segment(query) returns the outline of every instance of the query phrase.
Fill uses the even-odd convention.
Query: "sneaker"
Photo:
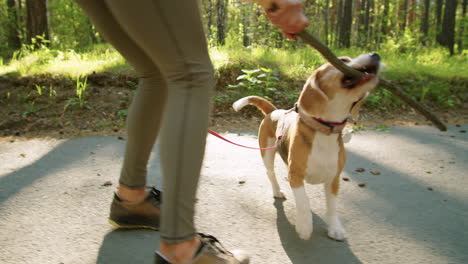
[[[124,201],[116,194],[114,194],[114,198],[111,205],[109,220],[110,224],[118,228],[144,228],[156,230],[159,230],[159,222],[161,199],[162,193],[154,187],[149,190],[146,198],[142,202],[134,203]]]
[[[198,237],[201,241],[201,244],[194,258],[190,263],[195,264],[249,264],[249,256],[244,252],[240,250],[235,250],[231,251],[226,250],[222,244],[213,236],[200,233],[199,232]],[[156,252],[155,264],[170,264],[170,262],[162,255],[158,252]]]

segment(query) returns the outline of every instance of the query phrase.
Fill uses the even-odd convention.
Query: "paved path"
[[[350,178],[348,182],[343,181],[338,210],[348,234],[347,242],[335,242],[326,237],[324,196],[321,186],[307,186],[314,217],[314,235],[308,242],[300,240],[294,230],[293,222],[295,217],[292,195],[285,178],[286,172],[278,158],[277,172],[281,176],[280,183],[289,199],[275,202],[258,152],[234,147],[209,135],[198,198],[196,222],[200,231],[215,234],[229,248],[241,247],[252,251],[252,263],[272,264],[301,263],[392,263],[468,263],[468,135],[459,131],[468,129],[468,124],[461,127],[450,127],[449,132],[441,133],[430,127],[392,127],[390,132],[365,131],[357,133],[347,145],[348,159],[343,176]],[[115,137],[99,137],[68,140],[35,140],[0,143],[0,263],[68,264],[95,263],[152,263],[152,253],[159,240],[159,233],[151,231],[122,231],[112,229],[107,223],[108,206],[117,182],[125,142]],[[257,146],[255,132],[226,133],[230,139],[248,145]],[[150,183],[161,184],[157,152],[151,158]],[[369,170],[379,170],[381,175],[372,175]],[[355,168],[365,168],[366,172],[356,173]],[[107,181],[111,181],[113,186],[102,186]],[[366,187],[359,187],[358,182],[366,182]]]

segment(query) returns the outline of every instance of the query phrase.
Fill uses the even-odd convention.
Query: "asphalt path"
[[[322,186],[307,186],[314,222],[314,232],[310,240],[304,241],[299,238],[294,229],[295,210],[291,191],[285,178],[287,174],[284,164],[277,157],[276,170],[287,200],[275,200],[258,151],[238,148],[209,135],[198,195],[196,222],[199,231],[215,235],[229,248],[243,248],[252,253],[252,263],[270,264],[335,263],[409,263],[468,264],[468,145],[467,124],[460,127],[450,126],[449,132],[440,132],[432,127],[393,127],[387,132],[367,130],[354,133],[350,142],[346,144],[348,159],[342,176],[350,180],[342,182],[337,209],[348,236],[346,242],[336,242],[327,238],[325,220],[325,201]],[[107,222],[109,205],[118,180],[125,142],[125,138],[109,137],[37,140],[0,142],[0,263],[68,264],[95,263],[153,263],[153,253],[160,239],[158,232],[141,230],[125,231],[113,229]],[[256,131],[235,131],[221,133],[234,142],[257,147]],[[158,149],[155,147],[150,163],[148,183],[160,186],[161,181]],[[364,172],[357,172],[356,168],[364,168]]]

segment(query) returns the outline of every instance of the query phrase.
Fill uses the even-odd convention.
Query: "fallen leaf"
[[[25,158],[26,156],[27,155],[23,153],[19,155],[20,157]]]
[[[341,178],[345,181],[349,181],[351,180],[347,177],[343,177]]]
[[[362,182],[357,184],[359,185],[357,186],[361,187],[365,187],[366,185],[366,183]]]
[[[427,174],[431,174],[433,172],[429,171],[426,171]]]
[[[431,187],[426,188],[430,191],[433,191],[433,188]]]
[[[363,172],[366,170],[363,168],[358,168],[354,171],[359,172]]]
[[[105,182],[104,182],[102,186],[111,186],[112,184],[112,182],[111,181],[107,181]]]
[[[370,172],[374,175],[379,175],[382,173],[378,170],[373,170]]]
[[[244,180],[241,180],[237,183],[242,184],[243,184],[247,181]]]
[[[126,139],[122,137],[120,136],[119,135],[118,140],[124,140]]]
[[[466,133],[466,130],[461,130],[458,132],[462,133]]]

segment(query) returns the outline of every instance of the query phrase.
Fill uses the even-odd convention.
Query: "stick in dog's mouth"
[[[380,56],[376,53],[372,53],[368,55],[372,58],[371,59],[368,65],[362,66],[358,68],[353,68],[356,70],[360,72],[364,73],[364,75],[358,77],[358,76],[345,75],[342,80],[343,87],[344,87],[348,89],[352,89],[358,85],[362,85],[376,77],[378,72],[380,68],[380,62],[381,64]]]

